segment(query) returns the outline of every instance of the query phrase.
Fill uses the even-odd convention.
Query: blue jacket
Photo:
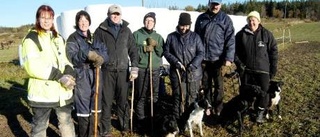
[[[214,15],[211,11],[206,11],[206,12],[199,15],[196,21],[195,28],[195,32],[200,35],[202,41],[205,48],[205,55],[204,60],[209,61],[224,60],[232,61],[234,60],[235,46],[235,42],[234,29],[232,21],[230,17],[225,13],[221,11]]]
[[[199,35],[194,32],[190,31],[183,35],[183,36],[177,31],[174,32],[170,33],[167,37],[166,44],[165,42],[164,49],[164,56],[170,64],[170,74],[176,74],[175,70],[178,68],[177,63],[180,62],[185,66],[188,71],[189,68],[192,78],[188,77],[188,82],[200,80],[202,77],[202,72],[201,63],[203,59],[204,53],[203,45],[199,36]]]

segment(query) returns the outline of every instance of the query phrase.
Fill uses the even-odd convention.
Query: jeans
[[[71,114],[72,109],[71,105],[65,105],[67,106],[52,108],[48,108],[32,107],[33,115],[34,113],[33,119],[31,124],[32,126],[31,137],[47,137],[46,130],[48,128],[50,115],[50,114],[53,108],[54,109],[57,116],[59,122],[58,126],[62,137],[75,137],[75,132],[73,120],[72,121]]]

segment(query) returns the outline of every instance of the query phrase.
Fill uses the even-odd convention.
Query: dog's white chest
[[[190,121],[195,124],[201,124],[204,113],[204,110],[202,109],[196,109],[191,112],[193,113],[191,113],[189,118],[188,121]]]
[[[280,92],[276,92],[275,95],[275,97],[271,99],[271,105],[273,106],[278,104],[280,100],[281,96],[280,98]]]

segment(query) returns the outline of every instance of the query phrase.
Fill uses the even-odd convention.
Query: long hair
[[[41,5],[38,9],[36,13],[36,19],[35,28],[37,31],[38,32],[43,32],[44,30],[40,25],[40,19],[41,13],[46,12],[48,12],[53,19],[54,17],[54,11],[50,6],[46,5]],[[54,23],[53,23],[51,28],[49,29],[51,30],[54,37],[57,37],[58,35],[58,34],[55,28]]]

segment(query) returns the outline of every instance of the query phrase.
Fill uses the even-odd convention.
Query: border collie
[[[266,119],[270,119],[270,115],[274,114],[272,112],[272,108],[276,106],[277,112],[278,117],[281,121],[282,119],[280,112],[280,98],[281,100],[280,94],[282,91],[282,89],[281,88],[284,83],[281,81],[270,81],[270,84],[268,92],[270,98],[270,102],[268,108],[266,112],[267,113],[266,115]]]
[[[160,98],[156,106],[156,111],[154,119],[155,125],[155,134],[152,136],[159,137],[172,137],[176,136],[179,132],[179,129],[177,120],[175,116],[173,115],[172,110],[173,106],[168,96],[164,96]]]
[[[203,133],[202,122],[205,111],[206,110],[211,108],[211,107],[210,103],[205,99],[203,98],[198,101],[192,103],[182,115],[181,117],[181,121],[184,131],[187,129],[189,130],[190,137],[194,137],[193,132],[193,125],[197,125],[198,126],[200,131],[200,135],[203,136]]]
[[[251,106],[252,108],[252,105],[258,95],[264,94],[264,93],[260,87],[261,86],[247,84],[245,85],[241,85],[240,90],[240,94],[236,96],[226,103],[223,108],[221,112],[219,122],[221,123],[222,127],[226,127],[232,124],[236,121],[238,121],[238,128],[240,135],[244,128],[243,121],[244,115],[247,114],[248,111]]]

